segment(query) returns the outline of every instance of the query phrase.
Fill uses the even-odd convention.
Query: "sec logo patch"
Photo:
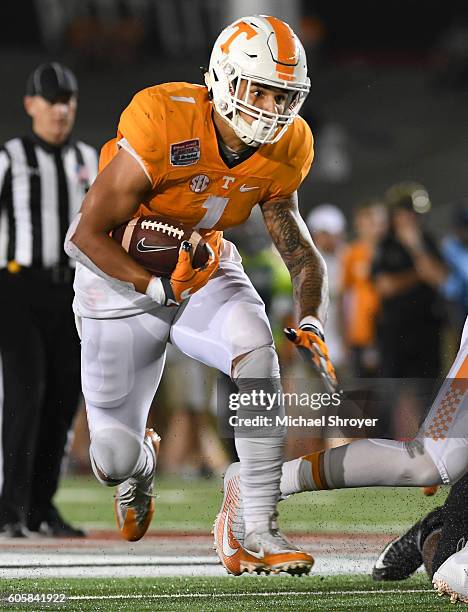
[[[192,178],[190,182],[190,188],[193,192],[198,193],[205,191],[208,187],[210,180],[208,176],[203,174],[201,174]]]

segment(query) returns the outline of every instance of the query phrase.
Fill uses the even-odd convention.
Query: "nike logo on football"
[[[142,252],[156,252],[168,250],[176,249],[179,247],[175,246],[165,246],[149,245],[145,244],[145,239],[144,237],[139,240],[136,246],[137,251]]]
[[[236,548],[232,548],[230,544],[228,534],[229,514],[230,510],[228,509],[225,519],[223,529],[222,548],[223,553],[227,558],[232,556],[240,549]]]
[[[244,184],[239,187],[239,191],[242,192],[246,192],[258,189],[260,188],[257,186],[250,186],[250,187]]]
[[[192,296],[191,295],[192,287],[189,288],[184,290],[180,293],[180,298],[183,300],[187,299]]]

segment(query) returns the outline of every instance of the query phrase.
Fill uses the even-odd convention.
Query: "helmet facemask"
[[[257,147],[264,144],[271,144],[278,141],[298,114],[310,88],[290,87],[292,86],[283,87],[277,82],[271,82],[254,75],[245,75],[231,64],[227,64],[224,68],[225,74],[224,78],[228,81],[223,89],[229,93],[220,100],[213,96],[216,110],[233,129],[238,137],[249,146]],[[284,105],[284,113],[269,112],[249,103],[249,98],[252,90],[256,86],[278,89],[286,93],[287,99]],[[206,78],[209,89],[214,80],[208,72]],[[253,118],[252,123],[242,114]]]

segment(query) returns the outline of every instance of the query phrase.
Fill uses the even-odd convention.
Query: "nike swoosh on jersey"
[[[179,247],[175,246],[165,246],[149,245],[145,244],[145,239],[144,237],[139,240],[136,246],[137,251],[142,252],[155,252],[175,249]]]
[[[244,184],[239,187],[239,191],[242,192],[246,192],[258,189],[260,188],[257,186],[248,186]]]
[[[222,547],[223,554],[227,557],[231,557],[240,549],[236,548],[232,548],[229,542],[228,531],[229,508],[226,514],[223,530]]]

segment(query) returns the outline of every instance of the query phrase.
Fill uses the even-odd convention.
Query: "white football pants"
[[[170,340],[182,353],[231,376],[233,359],[256,351],[257,359],[246,360],[243,369],[239,364],[240,378],[279,378],[279,368],[269,324],[262,301],[244,271],[238,257],[221,261],[220,269],[210,282],[179,308],[160,307],[152,312],[125,318],[101,319],[81,318],[82,356],[82,387],[86,402],[91,441],[90,451],[96,475],[114,485],[132,476],[141,459],[140,454],[148,413],[162,375],[165,361],[166,344]],[[249,489],[256,498],[252,520],[257,521],[274,511],[279,494],[283,441],[274,439],[270,445],[266,439],[243,439],[235,441],[241,461],[253,475],[245,474]],[[248,512],[250,492],[246,490],[246,507]],[[276,475],[272,477],[272,465],[277,466]],[[262,485],[266,493],[262,501]],[[248,459],[255,456],[255,465]]]

